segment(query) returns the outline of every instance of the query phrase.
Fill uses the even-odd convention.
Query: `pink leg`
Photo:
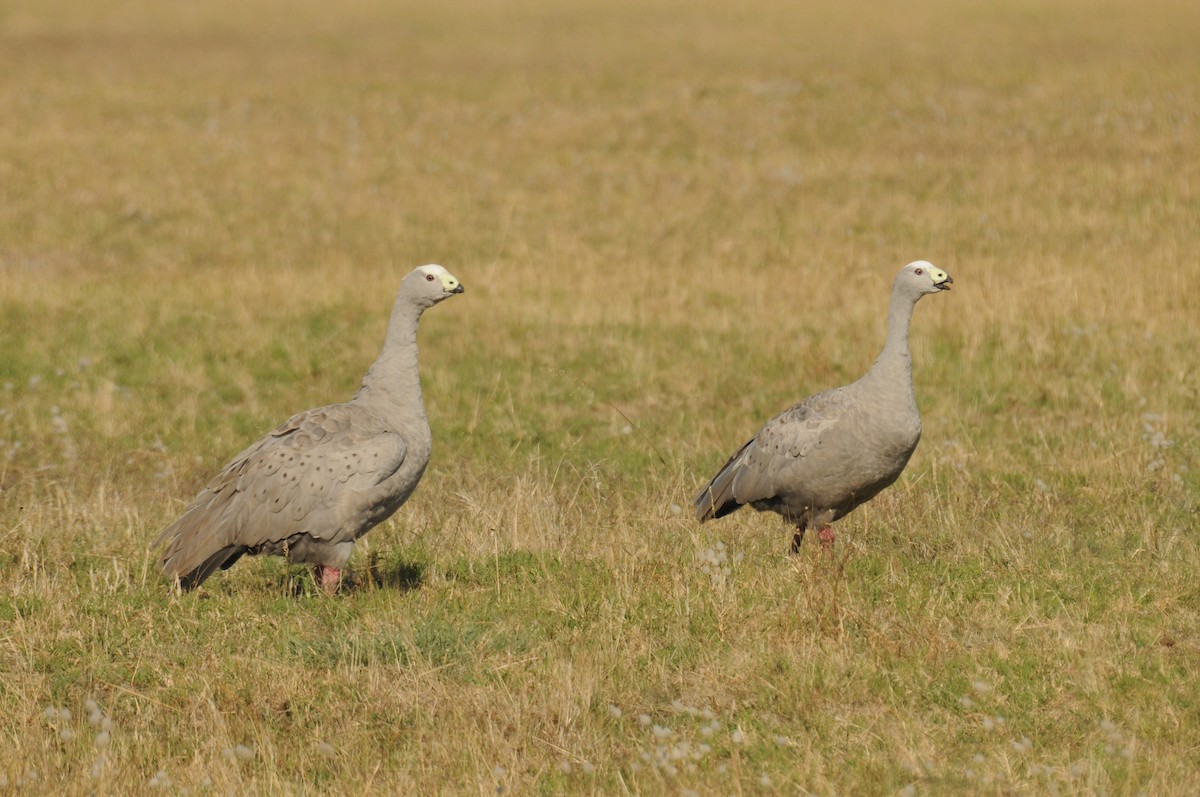
[[[834,543],[835,535],[832,527],[828,525],[823,525],[818,531],[818,539],[823,550],[832,553]]]
[[[314,573],[318,584],[326,593],[331,594],[336,592],[341,582],[341,569],[319,565],[314,566]]]

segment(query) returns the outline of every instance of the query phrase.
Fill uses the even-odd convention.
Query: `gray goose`
[[[699,522],[728,515],[747,503],[759,511],[774,511],[796,527],[792,549],[797,552],[806,530],[816,528],[823,548],[831,548],[835,535],[830,525],[879,493],[898,478],[916,447],[922,430],[914,392],[908,334],[915,303],[924,295],[947,290],[953,281],[948,274],[927,261],[916,261],[903,267],[894,280],[884,349],[867,373],[855,382],[812,395],[768,421],[756,435],[735,452],[713,478],[692,500]]]
[[[192,590],[219,569],[227,569],[244,555],[284,555],[289,561],[314,565],[317,583],[326,591],[336,590],[356,540],[391,515],[411,496],[429,461],[432,440],[418,376],[416,332],[423,311],[464,290],[459,280],[438,264],[419,267],[403,279],[391,313],[383,348],[352,400],[299,413],[237,455],[154,541],[153,548],[164,549],[161,562],[166,574],[184,590]]]

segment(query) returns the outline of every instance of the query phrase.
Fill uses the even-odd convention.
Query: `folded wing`
[[[356,499],[395,473],[405,459],[406,447],[403,438],[370,412],[350,403],[315,409],[296,415],[238,455],[205,487],[184,513],[155,540],[155,547],[165,546],[162,563],[168,575],[178,578],[185,589],[195,587],[216,570],[229,567],[245,553],[286,553],[289,545],[320,543],[331,545],[352,541],[359,532],[354,521],[359,515]]]

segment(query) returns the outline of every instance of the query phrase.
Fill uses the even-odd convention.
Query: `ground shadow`
[[[419,589],[425,582],[424,566],[417,563],[404,562],[386,563],[371,561],[360,567],[344,570],[342,581],[335,594],[345,594],[374,589],[391,589],[403,592]],[[316,583],[311,568],[291,566],[277,577],[275,586],[282,594],[297,598],[322,594],[322,590]]]
[[[406,562],[396,562],[384,567],[377,563],[372,563],[361,571],[355,573],[356,581],[355,588],[362,588],[366,582],[376,588],[387,588],[402,591],[410,591],[420,588],[424,583],[424,566],[418,563]]]

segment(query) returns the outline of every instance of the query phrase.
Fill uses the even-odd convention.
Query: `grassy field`
[[[849,3],[588,0],[115,3],[7,0],[0,16],[0,794],[1037,794],[1190,795],[1200,792],[1200,318],[1200,6],[1190,0]],[[252,558],[186,596],[173,595],[146,546],[232,454],[295,411],[348,398],[377,352],[399,277],[426,261],[446,264],[468,289],[424,318],[420,353],[435,456],[413,500],[358,548],[355,587],[326,598],[303,569]],[[956,289],[919,304],[911,337],[925,436],[902,480],[840,524],[835,557],[788,553],[791,534],[778,518],[748,511],[699,527],[686,510],[691,493],[768,417],[811,392],[856,378],[879,352],[891,276],[918,257],[949,270]]]

